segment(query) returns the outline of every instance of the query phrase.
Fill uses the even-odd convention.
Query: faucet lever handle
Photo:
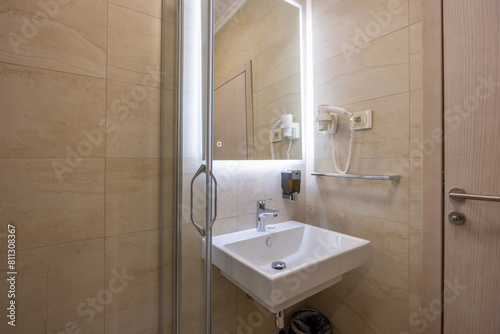
[[[269,199],[265,199],[257,201],[257,205],[260,207],[258,208],[265,209],[265,206],[266,202],[272,200],[272,198],[267,198]]]

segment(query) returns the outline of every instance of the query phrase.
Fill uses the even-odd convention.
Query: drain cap
[[[271,265],[273,269],[278,270],[282,270],[286,269],[286,263],[282,261],[276,261],[271,264]]]

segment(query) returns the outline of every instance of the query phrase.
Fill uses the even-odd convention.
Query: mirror
[[[301,58],[301,7],[293,1],[279,0],[215,0],[214,79],[214,160],[271,160],[302,159],[303,128],[302,123]]]

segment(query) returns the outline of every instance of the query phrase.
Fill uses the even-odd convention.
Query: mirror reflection
[[[214,144],[213,151],[215,160],[269,160],[302,159],[301,78],[301,43],[300,6],[284,0],[216,0],[214,54]]]

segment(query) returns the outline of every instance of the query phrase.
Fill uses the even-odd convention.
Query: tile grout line
[[[129,7],[112,2],[106,0],[108,4],[108,6],[110,5],[122,8],[123,9],[129,10],[139,14],[147,16],[158,20],[162,20],[162,18],[160,17],[153,16],[153,15],[142,12],[139,11]],[[176,23],[169,20],[164,20],[174,24]]]
[[[313,72],[319,67],[323,65],[328,61],[336,57],[338,57],[357,49],[362,49],[366,47],[369,44],[391,35],[405,29],[409,29],[409,25],[407,25],[387,33],[381,36],[375,38],[365,43],[356,46],[351,49],[328,57],[319,61],[319,62],[314,64]]]
[[[89,241],[93,241],[101,239],[117,237],[126,236],[128,235],[155,231],[160,229],[157,228],[150,228],[152,229],[147,229],[143,230],[133,231],[105,236],[104,235],[95,237],[91,237],[84,239],[75,240],[54,244],[46,245],[30,248],[23,249],[17,250],[20,252],[24,252],[45,249],[43,248],[57,247],[64,246],[72,244],[85,242]],[[0,253],[0,255],[5,255],[8,253]]]
[[[89,74],[78,73],[60,70],[48,68],[34,66],[32,65],[21,64],[10,62],[4,61],[0,61],[0,64],[8,65],[18,67],[24,69],[32,69],[36,70],[52,72],[62,74],[73,75],[81,77],[106,80],[105,74],[104,76],[91,75]]]
[[[107,72],[107,63],[108,53],[106,49],[106,59],[105,72],[104,76],[100,76],[73,72],[54,69],[49,68],[39,67],[31,65],[20,64],[11,62],[3,61],[0,60],[0,66],[4,65],[17,67],[21,69],[29,69],[49,72],[66,75],[71,75],[80,77],[85,78],[101,80],[125,84],[153,88],[160,90],[160,86],[149,85],[145,85],[142,83],[126,81],[121,80],[117,79],[108,79]],[[173,89],[165,89],[168,91],[173,91]]]
[[[357,213],[353,213],[349,211],[334,210],[319,206],[309,204],[308,207],[327,211],[328,212],[333,212],[350,215],[362,218],[366,218],[379,221],[393,223],[408,227],[409,228],[410,226],[410,222],[406,223],[398,221],[379,218],[371,216],[363,215]]]

